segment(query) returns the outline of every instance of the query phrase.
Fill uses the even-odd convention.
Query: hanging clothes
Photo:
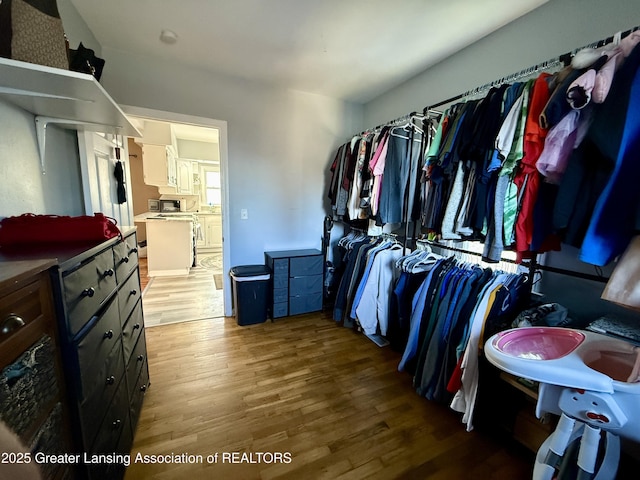
[[[396,127],[389,130],[388,145],[384,173],[382,180],[378,211],[380,223],[385,224],[401,223],[410,220],[416,220],[414,212],[415,194],[418,183],[418,175],[420,164],[419,159],[424,132],[412,124],[401,127]]]

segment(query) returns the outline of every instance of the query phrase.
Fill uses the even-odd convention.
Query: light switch
[[[240,213],[240,217],[243,221],[244,220],[248,219],[248,210],[246,209],[241,209]]]

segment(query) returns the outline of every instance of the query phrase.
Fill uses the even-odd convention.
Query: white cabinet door
[[[210,216],[206,215],[201,215],[201,213],[198,217],[200,225],[200,230],[203,237],[197,239],[196,247],[200,251],[207,248],[207,243],[208,233],[207,224],[208,226]]]
[[[190,195],[193,194],[193,183],[192,162],[190,161],[177,159],[177,193]]]
[[[220,215],[212,215],[211,226],[210,246],[215,249],[222,249],[222,219]]]
[[[172,147],[163,145],[142,144],[143,158],[143,174],[145,184],[161,187],[176,187],[177,183],[177,162]]]
[[[173,187],[177,187],[177,158],[174,150],[172,146],[166,146],[166,152],[167,174],[168,178],[167,182],[167,186]]]
[[[215,214],[204,214],[200,213],[198,216],[201,227],[201,230],[204,238],[202,240],[198,240],[197,245],[198,251],[203,252],[222,249],[222,219],[221,215]]]
[[[116,148],[117,144],[113,141],[93,132],[79,131],[78,135],[81,172],[84,196],[85,212],[88,216],[99,212],[115,219],[119,226],[134,226],[131,187],[131,181],[128,157],[128,152],[126,140],[120,147],[120,158],[122,162],[126,200],[119,204],[117,192],[118,184],[114,174],[117,160],[116,155]]]
[[[142,146],[143,171],[144,181],[146,185],[164,186],[168,186],[168,167],[166,146],[162,145],[150,145],[146,144]]]

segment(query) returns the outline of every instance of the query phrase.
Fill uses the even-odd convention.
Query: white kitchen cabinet
[[[143,156],[143,172],[145,184],[163,187],[176,187],[177,183],[177,167],[175,154],[170,146],[145,144],[142,146]]]
[[[199,213],[198,216],[201,228],[203,238],[198,240],[197,247],[198,252],[205,252],[223,249],[222,248],[222,218],[220,214],[215,214]]]
[[[185,219],[179,220],[160,220],[146,219],[148,272],[149,276],[160,276],[187,275],[193,263],[193,222]]]
[[[188,160],[177,159],[176,163],[177,167],[177,193],[180,194],[190,195],[194,194],[193,187],[193,173],[192,162]]]

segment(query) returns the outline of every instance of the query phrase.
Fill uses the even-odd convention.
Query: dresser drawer
[[[294,277],[290,279],[289,295],[292,296],[305,295],[315,293],[321,293],[323,289],[323,275],[312,275],[314,276],[298,277]]]
[[[272,315],[273,318],[278,318],[283,317],[288,315],[288,302],[283,302],[285,303],[281,303],[273,304]]]
[[[142,331],[137,342],[133,353],[127,367],[127,383],[132,389],[136,382],[142,370],[147,370],[146,340],[144,331]]]
[[[274,274],[273,279],[273,288],[276,289],[288,289],[289,279],[288,274],[281,272]]]
[[[107,249],[77,269],[67,274],[63,274],[64,294],[64,300],[67,311],[69,335],[74,336],[96,312],[104,301],[116,288],[116,282],[112,249]]]
[[[140,300],[136,305],[130,317],[127,319],[122,331],[122,339],[125,364],[128,364],[141,332],[144,327],[144,321],[142,307],[142,303]]]
[[[116,273],[116,278],[118,283],[121,284],[135,268],[138,264],[138,249],[136,243],[136,235],[131,235],[115,245],[113,248],[113,257]]]
[[[116,385],[117,389],[109,408],[100,425],[99,432],[95,439],[91,444],[90,453],[112,453],[116,452],[120,437],[124,429],[125,425],[130,423],[129,416],[129,401],[126,383],[123,379]]]
[[[124,284],[118,291],[118,300],[120,311],[120,315],[123,321],[127,319],[136,304],[141,297],[141,290],[138,271],[134,269],[134,270]]]
[[[0,299],[0,323],[2,326],[2,331],[0,331],[0,348],[3,352],[16,351],[21,351],[38,337],[32,337],[30,342],[26,345],[15,345],[13,340],[18,332],[23,332],[30,329],[29,327],[36,320],[46,313],[47,317],[51,313],[43,311],[49,307],[43,306],[41,295],[41,290],[44,286],[44,282],[39,279],[1,298]]]
[[[322,296],[321,292],[316,294],[306,295],[302,295],[290,298],[289,306],[289,314],[294,315],[318,311],[322,310]]]
[[[122,345],[119,341],[102,364],[102,369],[95,375],[95,388],[80,405],[80,415],[82,422],[82,433],[84,445],[91,445],[97,433],[102,420],[120,383],[124,383],[124,363],[122,351]]]
[[[290,258],[290,266],[289,273],[291,277],[314,275],[322,275],[323,271],[323,258],[321,254],[316,256],[294,257]]]
[[[148,367],[146,361],[139,375],[136,382],[131,390],[130,416],[132,432],[136,433],[135,430],[142,406],[143,400],[149,385]]]
[[[121,331],[117,297],[113,298],[97,321],[85,336],[77,345],[78,362],[81,380],[81,399],[87,398],[97,387],[102,385],[105,380],[99,373],[103,369],[105,361],[115,345],[121,344],[120,335]]]
[[[289,293],[288,289],[284,288],[274,288],[273,293],[273,303],[279,303],[286,302],[288,301]]]
[[[47,406],[52,403],[59,393],[55,368],[55,354],[53,340],[48,336],[44,335],[12,363],[4,367],[0,373],[0,418],[16,433],[20,436],[28,432],[35,423],[44,413]]]
[[[274,276],[278,274],[283,274],[288,277],[289,273],[289,258],[283,258],[281,259],[273,259],[273,266],[272,268]]]

